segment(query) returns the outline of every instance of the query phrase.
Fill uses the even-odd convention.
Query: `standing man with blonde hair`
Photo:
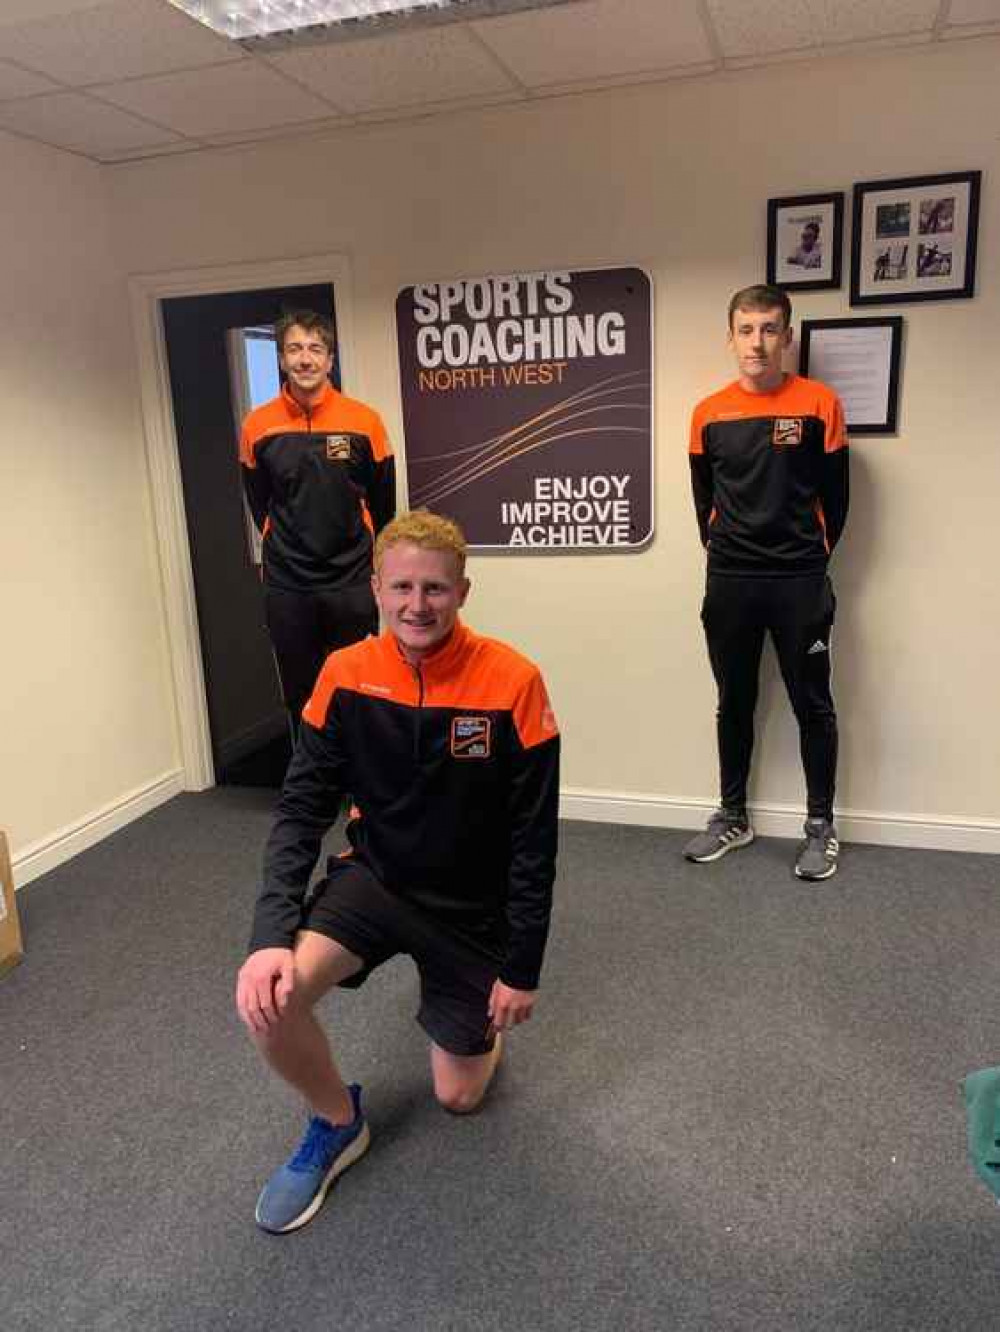
[[[312,1007],[332,986],[358,987],[380,964],[403,952],[414,958],[422,986],[417,1020],[430,1038],[434,1094],[446,1109],[462,1114],[478,1107],[499,1059],[498,1035],[532,1016],[548,932],[557,842],[559,735],[542,678],[536,666],[507,645],[471,632],[457,616],[468,595],[464,536],[452,521],[421,510],[390,522],[376,541],[373,587],[383,618],[384,632],[328,657],[308,704],[267,850],[249,954],[239,974],[236,999],[240,1016],[270,1066],[302,1094],[312,1114],[299,1151],[267,1181],[255,1214],[260,1227],[279,1234],[302,1226],[316,1213],[335,1177],[363,1154],[369,1142],[358,1085],[345,1085]],[[327,864],[326,876],[307,899],[309,877],[343,792],[351,791],[358,812],[347,831],[353,850]]]

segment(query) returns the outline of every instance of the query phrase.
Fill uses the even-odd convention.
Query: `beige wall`
[[[582,791],[647,794],[666,819],[715,794],[713,695],[697,624],[703,564],[691,512],[684,445],[693,400],[729,377],[723,314],[731,289],[762,276],[764,203],[769,196],[849,187],[855,180],[977,167],[985,171],[978,293],[974,301],[903,307],[907,325],[900,435],[855,442],[853,512],[834,570],[840,598],[836,684],[843,722],[842,807],[865,815],[997,827],[1000,745],[988,704],[1000,667],[1000,635],[994,615],[995,509],[1000,492],[996,336],[1000,321],[997,262],[1000,204],[995,102],[1000,45],[992,41],[832,62],[774,67],[718,78],[634,89],[228,153],[115,169],[112,186],[119,249],[135,271],[343,249],[352,258],[359,369],[353,386],[380,406],[401,435],[392,304],[401,285],[458,274],[637,261],[653,274],[656,297],[658,536],[648,552],[632,556],[477,559],[470,619],[522,644],[542,662],[549,676],[566,736],[565,785]],[[779,813],[801,800],[796,735],[769,668],[763,704],[755,799]],[[796,314],[819,317],[848,313],[846,291],[801,296]]]
[[[108,829],[109,808],[141,807],[177,768],[158,571],[153,537],[124,278],[112,255],[104,178],[98,168],[49,149],[0,136],[0,170],[5,184],[0,234],[4,265],[0,360],[3,407],[0,464],[3,637],[0,701],[4,761],[0,773],[0,825],[9,831],[16,862],[44,869],[49,851],[65,838]]]
[[[217,153],[111,168],[104,172],[121,269],[140,273],[343,251],[353,268],[356,371],[349,388],[378,405],[401,440],[392,304],[401,285],[464,274],[635,261],[653,274],[656,306],[657,540],[645,553],[630,556],[477,558],[469,620],[520,644],[546,668],[565,734],[567,809],[687,823],[715,796],[713,693],[697,623],[703,569],[689,497],[685,443],[691,404],[730,376],[723,317],[730,291],[762,276],[765,202],[769,196],[843,188],[860,179],[979,167],[985,174],[977,299],[902,308],[907,324],[900,437],[856,441],[852,519],[834,569],[840,600],[836,681],[843,728],[841,802],[849,835],[1000,848],[1000,745],[990,703],[1000,668],[994,573],[1000,469],[996,356],[1000,157],[995,112],[1000,43],[989,41],[814,64],[798,64]],[[52,788],[63,812],[103,797],[86,793],[85,774],[122,789],[172,761],[134,398],[115,394],[130,371],[121,290],[100,237],[100,201],[93,171],[76,167],[47,175],[25,166],[48,206],[30,206],[32,262],[19,281],[26,289],[43,269],[50,310],[28,337],[6,330],[22,384],[19,420],[54,431],[27,467],[33,490],[18,519],[21,541],[43,557],[38,585],[19,589],[13,623],[33,631],[40,658],[66,698],[67,676],[51,667],[72,626],[74,670],[66,703],[75,754],[69,780],[41,784],[43,761],[31,757],[32,784],[17,784],[14,826],[27,838],[69,816],[46,808]],[[762,705],[755,799],[773,827],[789,831],[802,794],[795,732],[769,666]],[[53,340],[61,375],[76,364],[72,469],[55,449],[67,401],[53,402],[30,348]],[[28,751],[35,685],[26,670],[17,683],[15,735]],[[846,291],[801,296],[798,316],[849,314]],[[110,767],[106,730],[125,701]],[[65,729],[46,703],[51,744]],[[67,331],[63,292],[75,294]]]

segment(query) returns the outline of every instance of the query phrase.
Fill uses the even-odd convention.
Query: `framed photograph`
[[[844,199],[843,193],[828,194],[772,199],[768,201],[767,220],[767,283],[792,290],[812,290],[837,288],[841,285]]]
[[[854,185],[850,305],[879,304],[973,297],[974,288],[981,171],[971,171],[930,176],[865,182]]]
[[[870,434],[892,434],[896,432],[901,359],[903,318],[899,316],[803,320],[800,326],[800,372],[833,388],[842,401],[848,432],[853,435]]]

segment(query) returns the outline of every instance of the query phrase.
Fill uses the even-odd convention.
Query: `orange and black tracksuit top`
[[[393,635],[387,632],[330,654],[304,711],[300,737],[285,780],[276,821],[265,852],[263,889],[258,897],[250,949],[291,945],[300,921],[302,900],[325,833],[336,817],[340,795],[350,791],[359,814],[348,828],[354,854],[385,887],[461,934],[483,940],[501,957],[499,975],[517,989],[536,989],[548,932],[556,858],[560,745],[557,726],[539,669],[509,646],[476,634],[459,622],[444,646],[415,668],[406,662]]]
[[[848,448],[842,408],[837,394],[820,382],[792,375],[775,391],[751,394],[735,382],[699,403],[692,416],[689,451],[694,502],[702,542],[708,549],[708,573],[735,575],[794,575],[822,572],[846,522],[849,494]]]
[[[373,536],[395,515],[394,461],[383,423],[374,410],[326,385],[320,401],[309,409],[302,407],[284,385],[280,395],[251,412],[244,422],[239,449],[245,491],[255,521],[263,534],[263,575],[268,585],[291,591],[333,590],[367,580],[371,574]]]

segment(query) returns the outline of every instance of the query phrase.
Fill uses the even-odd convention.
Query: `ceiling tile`
[[[824,57],[828,52],[814,48],[802,47],[792,51],[766,52],[755,55],[728,58],[726,64],[729,69],[739,69],[788,64],[799,62],[813,62]],[[918,33],[871,40],[851,49],[857,54],[875,53],[882,50],[897,51],[914,46],[928,46],[934,37],[928,30]],[[834,47],[826,49],[832,53],[842,53],[843,47]]]
[[[246,58],[242,50],[169,5],[165,0],[107,0],[97,6],[0,28],[0,55],[71,86],[81,86]]]
[[[96,157],[111,153],[171,142],[177,137],[170,132],[145,123],[121,111],[79,93],[66,92],[0,104],[0,126],[41,140],[54,146]]]
[[[986,24],[1000,21],[1000,0],[952,0],[948,13],[947,24]]]
[[[35,94],[59,89],[59,85],[39,75],[27,72],[0,60],[0,100],[31,96]]]
[[[470,26],[524,85],[531,87],[563,85],[589,79],[602,79],[711,62],[713,55],[695,0],[675,0],[668,6],[660,0],[595,0],[591,3],[544,11],[528,12],[473,22]]]
[[[708,10],[726,58],[843,44],[930,31],[940,7],[938,0],[826,0],[707,0]]]
[[[516,88],[475,38],[459,26],[444,26],[417,32],[391,33],[375,38],[341,42],[274,55],[269,62],[327,97],[335,105],[348,112],[363,112],[452,101],[468,97],[513,92]]]
[[[198,137],[251,130],[330,118],[331,107],[260,63],[249,62],[156,77],[100,88],[100,96],[116,105],[148,117],[181,133]]]
[[[0,9],[0,27],[25,23],[29,21],[52,16],[64,16],[71,13],[96,8],[107,0],[3,0]]]

